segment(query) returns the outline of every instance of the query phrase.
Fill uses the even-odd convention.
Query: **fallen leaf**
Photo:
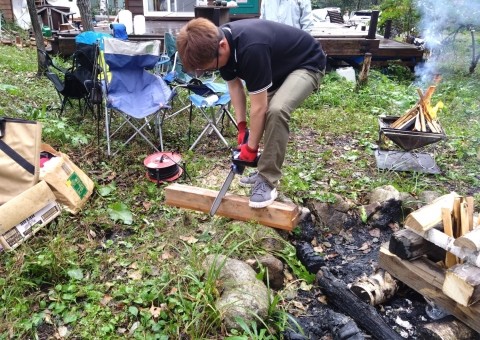
[[[369,249],[370,246],[368,242],[364,242],[366,243],[363,243],[361,247],[357,249],[360,251],[363,251]]]
[[[89,233],[91,237],[95,238],[96,237],[96,233],[92,230],[89,230]]]
[[[327,259],[332,259],[340,255],[337,253],[331,253],[327,255],[326,256]]]
[[[172,288],[168,294],[166,295],[170,295],[174,294],[179,290],[175,287],[172,287]]]
[[[302,281],[299,288],[300,289],[304,291],[310,291],[312,289],[312,285],[308,284],[304,281]]]
[[[63,326],[59,326],[61,327],[58,327],[58,335],[62,338],[66,337],[67,336],[69,332],[67,327]]]
[[[161,307],[157,307],[153,305],[150,308],[150,313],[153,317],[154,318],[158,318],[162,310],[162,308]]]
[[[198,239],[192,236],[180,236],[180,239],[188,243],[189,244],[194,244],[198,242]]]
[[[129,267],[131,269],[138,269],[138,264],[135,262],[134,262],[130,264]]]
[[[145,201],[143,202],[142,203],[142,204],[145,210],[149,210],[151,208],[152,204],[153,203]]]
[[[142,274],[140,270],[136,270],[138,271],[131,271],[128,273],[128,277],[133,280],[140,280],[142,278]]]
[[[108,295],[104,295],[104,296],[100,302],[101,305],[103,306],[107,306],[108,304],[112,299],[112,297]]]
[[[132,335],[138,327],[139,327],[140,323],[141,322],[137,321],[136,322],[135,321],[129,331],[129,334]]]
[[[380,236],[380,229],[376,228],[369,230],[369,234],[373,237],[379,238]]]
[[[313,248],[313,250],[317,253],[323,253],[324,251],[323,247],[320,245]]]
[[[173,256],[170,252],[166,251],[161,254],[161,259],[163,260],[167,260],[173,258]]]
[[[303,311],[307,309],[306,308],[301,302],[297,301],[294,301],[292,302],[294,306],[298,309],[303,310]]]
[[[328,303],[328,300],[326,295],[322,295],[318,297],[317,296],[317,300],[321,303],[325,305],[329,304]]]

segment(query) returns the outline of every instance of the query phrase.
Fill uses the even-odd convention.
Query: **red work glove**
[[[237,143],[238,145],[239,146],[247,141],[244,141],[246,130],[247,123],[244,121],[237,123],[238,129]]]
[[[243,160],[248,162],[252,162],[256,159],[258,152],[258,148],[256,149],[251,149],[248,145],[247,143],[243,144],[242,144],[240,148],[240,154],[238,158],[241,160]]]

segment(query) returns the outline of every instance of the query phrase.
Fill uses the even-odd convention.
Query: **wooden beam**
[[[227,193],[223,199],[215,215],[217,215],[243,221],[254,221],[267,226],[290,231],[296,226],[300,217],[300,210],[297,205],[278,202],[274,202],[265,208],[255,209],[248,206],[248,197]],[[165,188],[165,203],[168,205],[200,211],[208,213],[218,193],[217,191],[175,183]]]
[[[442,290],[444,293],[455,301],[463,306],[469,306],[480,300],[480,268],[470,264],[466,263],[464,264],[458,264],[450,268],[446,271],[446,275]]]
[[[442,288],[445,277],[444,270],[434,263],[424,257],[411,261],[404,261],[388,251],[388,245],[382,245],[379,254],[379,266],[387,271],[395,277],[422,295],[434,301],[435,303],[478,332],[480,332],[480,304],[475,304],[469,307],[462,306],[443,293]]]

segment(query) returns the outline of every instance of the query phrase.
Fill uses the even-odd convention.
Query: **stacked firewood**
[[[452,192],[437,199],[429,205],[423,207],[408,215],[405,221],[405,227],[429,242],[446,251],[446,255],[443,259],[443,264],[446,269],[442,292],[462,306],[470,306],[480,300],[480,227],[478,214],[474,214],[474,197],[464,197]]]
[[[437,76],[434,80],[434,85],[430,86],[424,94],[420,88],[416,88],[420,98],[417,103],[404,114],[390,125],[390,128],[393,128],[401,130],[405,130],[436,133],[443,133],[443,130],[437,119],[437,113],[439,109],[443,108],[443,104],[440,100],[433,108],[431,105],[431,98],[436,89],[437,84],[441,81],[441,77]]]

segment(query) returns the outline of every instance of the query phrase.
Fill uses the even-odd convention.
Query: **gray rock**
[[[382,203],[391,199],[398,200],[400,199],[400,194],[398,190],[396,189],[391,185],[386,185],[374,189],[368,196],[367,198],[369,203],[372,203],[377,202]]]
[[[257,261],[261,266],[265,267],[266,271],[265,280],[265,282],[268,278],[268,283],[269,287],[273,289],[278,290],[282,288],[284,284],[284,273],[283,275],[284,266],[283,262],[274,256],[270,254],[266,254],[266,255],[259,257]],[[257,265],[254,269],[258,271],[260,267]]]

